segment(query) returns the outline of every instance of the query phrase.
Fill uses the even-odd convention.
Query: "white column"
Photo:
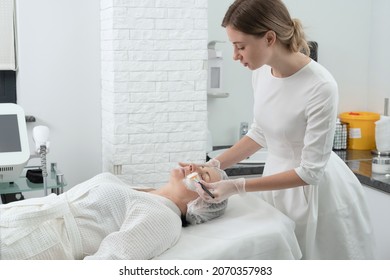
[[[207,0],[101,0],[102,95],[102,104],[103,170],[114,172],[114,165],[122,178],[131,184],[149,186],[158,186],[167,181],[170,170],[177,165],[177,161],[205,161],[207,118],[207,75],[204,63],[207,59]]]

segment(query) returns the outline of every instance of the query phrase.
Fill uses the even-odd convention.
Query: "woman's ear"
[[[266,36],[264,36],[267,42],[268,47],[272,46],[276,41],[276,34],[273,30],[269,30],[265,35]]]

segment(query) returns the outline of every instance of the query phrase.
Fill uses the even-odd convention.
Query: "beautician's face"
[[[266,35],[261,38],[248,34],[242,32],[235,29],[230,26],[226,26],[226,31],[230,41],[233,45],[234,50],[233,53],[233,59],[238,60],[242,63],[244,67],[248,67],[249,69],[253,70],[257,69],[267,63],[269,59],[270,53],[269,42]]]

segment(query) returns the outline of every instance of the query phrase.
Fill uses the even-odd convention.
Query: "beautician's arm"
[[[293,169],[288,171],[287,171],[268,176],[246,179],[245,184],[245,191],[248,192],[278,190],[306,185],[308,184],[302,180]]]
[[[263,147],[261,146],[249,137],[248,136],[244,136],[243,138],[225,152],[216,158],[221,164],[220,168],[224,170],[225,169],[247,158],[253,154],[257,151]]]
[[[241,194],[245,192],[265,191],[274,190],[278,190],[300,186],[307,185],[298,175],[294,169],[287,171],[272,175],[255,178],[240,178],[227,180],[223,180],[215,183],[207,183],[202,181],[203,185],[210,190],[210,192],[214,194],[214,198],[210,198],[206,193],[199,188],[198,192],[202,199],[211,203],[217,203],[226,199],[230,196],[234,194]]]

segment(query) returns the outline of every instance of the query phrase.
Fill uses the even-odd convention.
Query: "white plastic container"
[[[390,157],[374,157],[372,161],[372,172],[378,174],[390,174]]]
[[[388,116],[381,116],[380,120],[376,121],[375,124],[375,135],[376,147],[379,152],[389,152],[390,150],[390,117]]]

